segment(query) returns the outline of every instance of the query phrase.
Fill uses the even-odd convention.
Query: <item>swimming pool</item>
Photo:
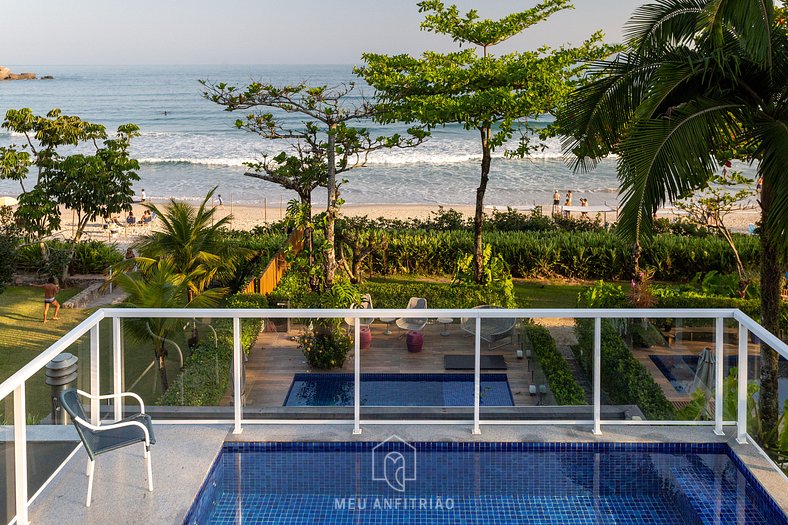
[[[361,406],[404,406],[469,407],[474,405],[474,375],[457,373],[432,374],[388,374],[366,373],[361,375]],[[352,406],[354,402],[354,375],[333,373],[296,373],[283,405],[288,406]],[[514,402],[506,374],[480,374],[480,406],[513,406]]]
[[[788,519],[726,444],[496,443],[407,443],[394,437],[385,442],[323,443],[225,443],[183,523],[189,525],[253,523],[387,524],[493,524],[516,523],[566,525],[606,523],[668,525],[728,524],[747,525],[787,525]]]

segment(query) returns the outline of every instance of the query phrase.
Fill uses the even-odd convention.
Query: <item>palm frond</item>
[[[738,104],[704,100],[690,102],[675,110],[670,118],[644,119],[635,123],[622,147],[622,153],[619,168],[623,204],[619,221],[620,231],[627,238],[634,239],[651,233],[651,217],[658,207],[689,191],[701,187],[716,168],[716,161],[712,154],[718,147],[727,144],[732,134],[739,134],[739,126],[735,114],[741,109]]]
[[[661,51],[670,46],[679,46],[691,44],[697,34],[699,21],[709,0],[659,0],[637,8],[625,27],[624,35],[627,43],[641,55],[652,55]]]

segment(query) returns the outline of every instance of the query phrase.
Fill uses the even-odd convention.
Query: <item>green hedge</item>
[[[601,352],[601,375],[602,387],[612,401],[618,404],[630,404],[638,406],[648,420],[671,420],[676,418],[676,411],[644,366],[634,357],[614,326],[608,320],[602,320]],[[579,343],[576,357],[590,375],[593,355],[594,321],[590,319],[577,319],[576,328]]]
[[[230,386],[230,377],[232,361],[233,336],[231,319],[218,319],[211,324],[217,332],[218,345],[215,345],[213,339],[207,332],[203,332],[200,343],[186,359],[184,363],[184,369],[171,384],[169,390],[157,400],[156,405],[175,406],[218,406],[222,398]],[[241,343],[243,351],[248,353],[255,342],[262,328],[262,319],[253,318],[241,320]],[[227,308],[266,308],[269,304],[264,296],[253,294],[248,295],[237,295],[229,297],[226,302]]]
[[[485,233],[485,242],[491,245],[494,254],[500,254],[508,264],[514,277],[562,276],[573,278],[614,280],[629,279],[632,272],[631,246],[612,232],[581,231],[577,232],[556,231],[550,232],[527,231],[503,232],[494,231]],[[378,274],[406,273],[431,275],[454,273],[459,255],[473,253],[473,237],[470,231],[387,230],[388,244],[387,248],[371,255],[372,271]],[[655,280],[686,281],[699,272],[705,273],[714,270],[726,274],[736,272],[735,260],[729,247],[723,239],[714,236],[690,237],[667,234],[661,234],[644,243],[640,264],[656,269]],[[758,265],[759,243],[755,236],[735,235],[736,244],[745,265]]]
[[[583,405],[587,404],[584,390],[577,382],[566,360],[557,349],[556,344],[548,329],[542,326],[527,322],[523,328],[531,344],[536,357],[546,377],[558,405]]]
[[[686,291],[679,291],[667,288],[654,287],[652,291],[657,300],[656,308],[665,308],[737,308],[760,323],[760,299],[744,299],[716,296]],[[784,333],[788,333],[788,304],[781,302],[779,307],[780,311],[779,318],[780,330]]]

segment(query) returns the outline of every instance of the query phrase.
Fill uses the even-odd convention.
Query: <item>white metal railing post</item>
[[[360,334],[360,318],[355,316],[354,323],[354,427],[352,432],[355,436],[361,434],[360,421],[361,386],[360,381],[361,381],[360,372],[361,367]]]
[[[594,421],[593,434],[601,436],[601,345],[602,327],[601,322],[601,318],[597,317],[594,320],[594,335],[593,358],[593,411]]]
[[[92,396],[100,396],[100,363],[99,320],[90,329],[90,388]],[[96,398],[91,399],[91,421],[93,425],[98,425],[100,418],[100,400]]]
[[[240,434],[242,430],[242,366],[241,331],[240,318],[233,316],[233,391],[234,413],[234,425],[233,434]]]
[[[123,397],[120,395],[123,391],[123,383],[122,379],[123,375],[122,350],[122,336],[121,319],[116,317],[112,317],[112,339],[113,361],[113,393],[115,394],[114,401],[114,420],[119,421],[123,416]]]
[[[21,383],[13,392],[14,416],[14,436],[15,496],[17,524],[27,525],[29,521],[27,504],[28,504],[27,448],[25,389],[25,383]]]
[[[739,321],[738,360],[737,405],[737,442],[743,444],[747,444],[747,398],[748,394],[747,389],[748,385],[747,381],[748,375],[748,343],[749,333],[747,327]]]
[[[716,319],[715,332],[715,400],[715,422],[714,433],[719,436],[724,436],[723,425],[723,394],[724,352],[724,320],[721,316]]]
[[[480,423],[480,366],[481,344],[481,318],[477,315],[475,322],[475,333],[474,337],[475,345],[474,383],[474,425],[472,430],[472,434],[477,435],[481,434]]]

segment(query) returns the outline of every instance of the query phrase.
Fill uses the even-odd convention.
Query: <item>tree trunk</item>
[[[308,264],[310,268],[314,267],[315,258],[313,249],[314,245],[314,232],[312,227],[308,225],[304,227],[304,245],[308,254]],[[300,195],[301,201],[304,208],[304,214],[309,224],[311,224],[312,218],[311,193]],[[316,275],[310,273],[309,282],[309,286],[312,291],[318,291],[318,280]]]
[[[480,129],[483,155],[482,158],[480,184],[477,189],[476,198],[476,205],[474,219],[474,279],[477,284],[481,284],[483,275],[483,242],[482,238],[483,214],[484,198],[489,177],[491,162],[490,136],[491,132],[490,126],[486,126]]]
[[[338,214],[337,203],[339,193],[336,182],[335,138],[336,124],[329,124],[327,154],[328,174],[327,172],[328,199],[325,226],[325,235],[326,247],[324,255],[324,268],[325,288],[329,289],[333,286],[337,264],[335,250],[335,233],[334,231],[335,221]]]
[[[774,334],[779,336],[779,315],[781,274],[780,257],[771,232],[767,225],[767,221],[773,200],[773,190],[770,185],[764,184],[762,188],[761,199],[762,212],[761,225],[761,322],[762,326]],[[769,435],[776,428],[779,415],[778,384],[778,354],[763,342],[760,351],[761,370],[760,375],[761,384],[759,398],[760,412],[764,434]]]
[[[158,348],[156,354],[157,365],[158,365],[160,376],[163,392],[167,392],[169,385],[165,361],[166,351],[162,343]]]

